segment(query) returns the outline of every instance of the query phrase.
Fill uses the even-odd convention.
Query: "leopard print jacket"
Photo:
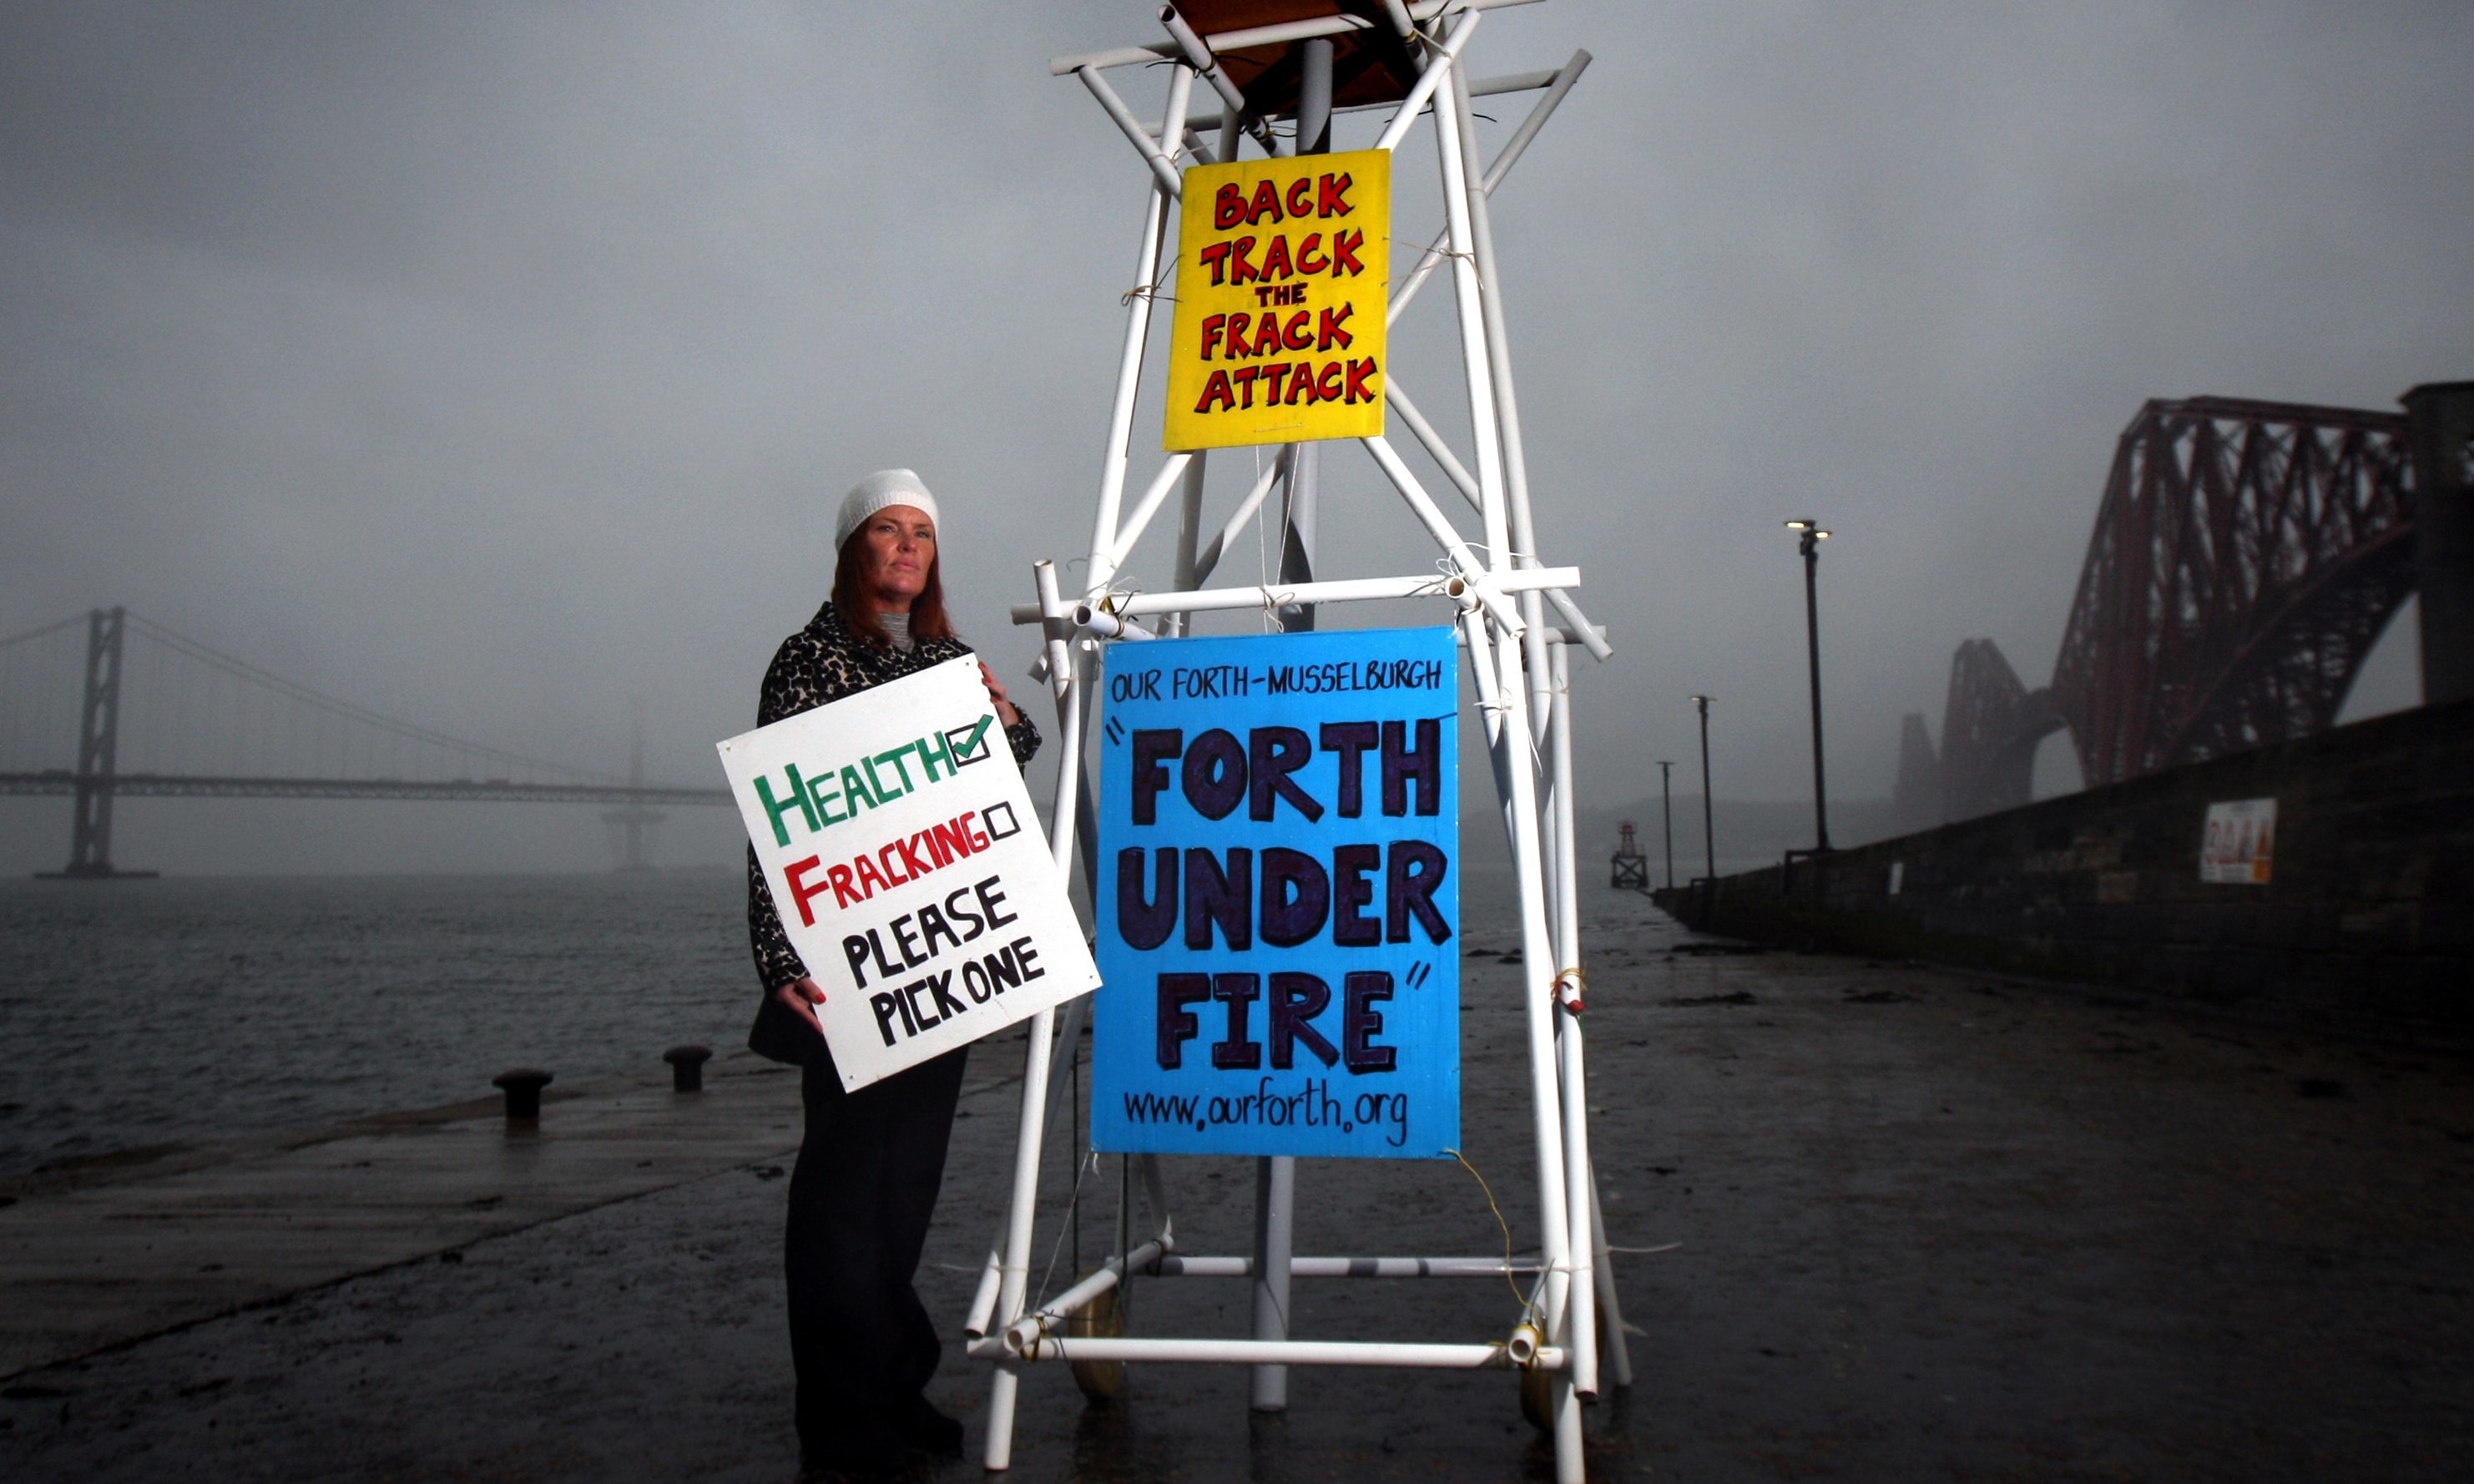
[[[785,639],[764,677],[758,724],[765,725],[973,651],[957,638],[919,640],[908,653],[861,639],[829,600],[804,629]],[[808,970],[788,937],[752,847],[748,855],[748,927],[759,978],[767,992],[806,976]],[[1016,765],[1028,763],[1039,747],[1040,735],[1027,718],[1005,729]]]

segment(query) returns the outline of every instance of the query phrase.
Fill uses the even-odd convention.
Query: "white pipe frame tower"
[[[1041,625],[1044,646],[1033,675],[1048,684],[1057,708],[1059,770],[1049,831],[1059,867],[1071,870],[1079,836],[1087,873],[1095,862],[1084,760],[1101,645],[1185,633],[1190,614],[1407,598],[1443,604],[1465,645],[1518,886],[1522,985],[1540,1238],[1534,1256],[1294,1256],[1289,1239],[1294,1159],[1259,1160],[1255,1252],[1249,1256],[1205,1257],[1178,1253],[1157,1156],[1133,1156],[1152,1229],[1135,1241],[1129,1200],[1121,1204],[1115,1254],[1088,1277],[1040,1302],[1029,1292],[1042,1146],[1089,1005],[1081,998],[1031,1020],[1010,1204],[964,1326],[971,1356],[993,1363],[984,1467],[1009,1468],[1021,1369],[1035,1362],[1207,1362],[1253,1366],[1255,1407],[1278,1410],[1293,1364],[1524,1370],[1542,1382],[1560,1482],[1583,1479],[1581,1402],[1600,1390],[1603,1359],[1617,1387],[1632,1379],[1589,1149],[1571,767],[1567,652],[1576,644],[1602,661],[1613,651],[1572,599],[1579,569],[1544,566],[1538,551],[1488,201],[1590,61],[1585,50],[1555,70],[1470,81],[1462,59],[1486,12],[1539,0],[1384,0],[1381,22],[1342,13],[1201,36],[1169,6],[1160,41],[1052,61],[1052,72],[1080,81],[1134,150],[1150,179],[1082,588],[1067,594],[1050,561],[1033,567],[1038,601],[1014,608],[1014,622]],[[1234,159],[1247,138],[1276,154],[1296,147],[1252,112],[1215,57],[1275,43],[1310,44],[1387,22],[1419,62],[1419,76],[1373,146],[1392,150],[1423,117],[1435,134],[1445,229],[1391,287],[1386,323],[1395,323],[1438,271],[1449,276],[1472,448],[1462,457],[1416,406],[1390,360],[1382,370],[1388,420],[1416,439],[1476,516],[1476,536],[1466,536],[1383,435],[1357,440],[1442,553],[1409,575],[1208,588],[1215,568],[1280,482],[1286,510],[1311,499],[1310,444],[1281,445],[1224,523],[1205,533],[1203,452],[1171,452],[1127,508],[1136,402],[1155,300],[1175,292],[1161,278],[1185,163]],[[1529,1302],[1508,1334],[1464,1344],[1298,1341],[1285,1332],[1291,1277],[1482,1277],[1529,1283]],[[1131,1275],[1248,1277],[1256,1288],[1251,1338],[1070,1337],[1066,1322]],[[1172,591],[1128,592],[1117,576],[1173,492],[1180,498]],[[1490,163],[1481,167],[1471,98],[1526,91],[1541,94]],[[1161,123],[1146,126],[1124,101],[1108,74],[1164,64],[1169,87]],[[1190,111],[1198,80],[1219,96],[1217,117]]]

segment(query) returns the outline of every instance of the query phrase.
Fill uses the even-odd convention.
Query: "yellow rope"
[[[1504,1241],[1505,1277],[1516,1302],[1520,1304],[1524,1319],[1534,1318],[1534,1309],[1529,1300],[1522,1292],[1512,1273],[1514,1253],[1513,1237],[1508,1225],[1484,1177],[1458,1149],[1445,1149],[1445,1153],[1451,1155],[1478,1181],[1502,1232]]]

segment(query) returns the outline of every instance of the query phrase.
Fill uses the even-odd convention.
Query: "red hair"
[[[864,523],[845,541],[838,555],[831,600],[849,627],[864,641],[882,647],[891,643],[879,620],[877,610],[864,585],[865,561],[861,551],[867,529]],[[910,603],[910,636],[915,641],[956,638],[944,605],[941,581],[941,550],[930,560],[921,591]]]

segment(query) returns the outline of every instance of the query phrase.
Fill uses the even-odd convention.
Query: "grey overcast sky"
[[[655,775],[714,782],[713,741],[747,726],[765,657],[822,597],[835,501],[860,473],[908,463],[943,498],[958,620],[1016,685],[1030,648],[1002,611],[1029,595],[1029,560],[1082,551],[1146,180],[1125,141],[1048,57],[1152,36],[1149,0],[943,6],[13,3],[0,31],[0,635],[113,602],[303,683],[466,737],[598,767],[623,767],[630,706],[642,703]],[[1939,713],[1953,645],[1992,636],[2032,686],[2049,674],[2116,434],[2147,398],[2212,394],[2389,408],[2410,384],[2474,376],[2474,8],[2461,3],[1550,3],[1490,15],[1471,48],[1480,74],[1552,66],[1586,46],[1597,61],[1494,204],[1545,554],[1585,568],[1584,604],[1616,633],[1617,660],[1577,677],[1583,798],[1608,806],[1656,791],[1655,756],[1692,757],[1689,692],[1717,694],[1720,795],[1790,800],[1808,789],[1800,575],[1783,516],[1817,513],[1837,530],[1821,570],[1834,794],[1888,792],[1902,712]],[[594,867],[608,860],[585,810],[139,802],[122,806],[122,860],[191,869]],[[1326,571],[1367,574],[1431,562],[1396,505],[1345,450],[1333,452]],[[66,845],[62,802],[0,802],[0,869],[58,864]],[[1433,292],[1398,348],[1431,409],[1454,410]],[[1430,150],[1403,154],[1398,235],[1422,241],[1437,218]],[[735,827],[717,815],[670,827],[669,860],[727,860]],[[2394,645],[2366,705],[2413,698]],[[1163,74],[1117,73],[1140,111],[1156,112]],[[1224,511],[1251,465],[1224,456],[1210,498]],[[1489,153],[1527,100],[1495,99]],[[1340,147],[1371,143],[1371,115],[1345,122]],[[1156,400],[1138,419],[1138,451],[1156,448]]]

